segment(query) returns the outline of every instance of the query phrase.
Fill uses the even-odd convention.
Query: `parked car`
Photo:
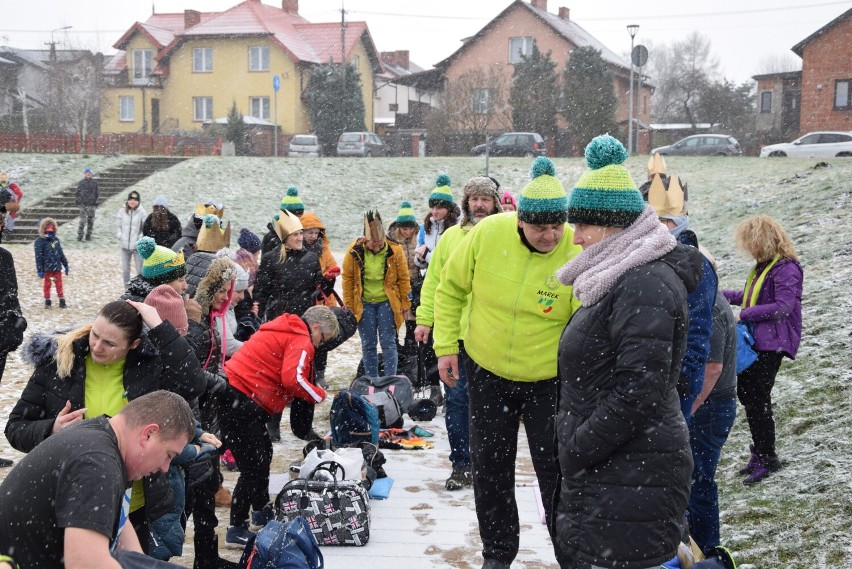
[[[293,157],[317,157],[322,156],[322,147],[316,135],[296,135],[290,140],[288,150],[288,156]]]
[[[732,136],[716,134],[706,134],[689,136],[669,145],[651,149],[651,155],[658,152],[662,155],[683,156],[742,156],[742,150],[737,140]]]
[[[387,155],[387,148],[381,138],[375,134],[368,132],[343,132],[339,138],[337,146],[337,152],[338,156],[358,156],[362,157],[381,156]]]
[[[503,133],[487,143],[490,156],[505,156],[528,157],[541,156],[546,155],[546,150],[544,141],[541,135],[537,133],[521,132]],[[471,151],[473,155],[479,156],[485,154],[486,144],[482,144],[473,148]]]
[[[807,157],[811,158],[824,157],[852,157],[852,132],[834,131],[808,133],[790,143],[782,143],[765,146],[761,148],[760,157]]]

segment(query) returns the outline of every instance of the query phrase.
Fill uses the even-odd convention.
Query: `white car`
[[[288,157],[318,157],[322,156],[322,147],[316,135],[296,135],[291,140],[288,147]]]
[[[852,157],[852,132],[834,131],[808,133],[790,143],[781,143],[762,147],[760,153],[760,157],[800,157],[815,158],[838,157]]]

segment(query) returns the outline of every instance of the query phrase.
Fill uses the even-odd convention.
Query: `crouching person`
[[[339,323],[333,311],[325,306],[313,306],[300,317],[286,313],[262,325],[224,365],[230,387],[218,394],[220,428],[224,445],[232,452],[240,472],[233,494],[229,526],[226,536],[226,547],[243,548],[252,534],[249,530],[249,514],[253,510],[251,521],[256,525],[264,525],[271,517],[268,488],[272,453],[272,443],[265,425],[272,414],[279,413],[296,398],[315,404],[325,400],[325,391],[313,383],[313,362],[316,348],[334,339],[339,334]]]
[[[173,457],[178,456],[195,433],[195,425],[189,405],[180,395],[160,390],[132,399],[112,418],[103,415],[66,428],[47,438],[28,453],[0,484],[0,562],[11,557],[21,568],[40,567],[95,568],[118,567],[119,563],[112,557],[113,552],[134,552],[146,567],[177,567],[141,555],[140,543],[128,519],[130,500],[130,483],[156,472],[166,472]]]

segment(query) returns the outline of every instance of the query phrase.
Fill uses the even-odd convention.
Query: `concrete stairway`
[[[13,234],[4,238],[4,243],[30,243],[38,236],[39,221],[45,217],[53,217],[60,226],[78,217],[79,209],[75,203],[76,183],[61,190],[55,194],[41,201],[24,206],[16,221]],[[95,178],[99,185],[99,205],[110,198],[126,190],[138,182],[158,171],[168,168],[185,160],[183,157],[172,157],[152,156],[138,159],[104,171]],[[76,226],[73,232],[66,232],[64,239],[76,238]]]

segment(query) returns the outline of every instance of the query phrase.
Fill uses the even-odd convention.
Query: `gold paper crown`
[[[303,227],[299,218],[293,214],[286,210],[280,210],[276,216],[274,227],[277,235],[282,242],[286,240],[287,236],[291,235],[297,231],[303,230]]]
[[[383,241],[385,238],[385,234],[382,221],[379,212],[374,210],[370,210],[365,213],[364,220],[364,236],[371,241]]]
[[[664,158],[658,152],[653,154],[649,159],[647,166],[648,174],[650,176],[656,174],[662,174],[666,172],[666,164]]]
[[[223,231],[220,219],[217,223],[213,223],[209,228],[203,221],[196,242],[196,250],[201,251],[215,252],[230,246],[230,221],[226,224]]]
[[[650,187],[648,197],[648,202],[653,208],[658,216],[663,217],[679,217],[687,215],[685,195],[680,183],[678,175],[669,177],[668,191],[663,182],[660,174],[655,174]]]
[[[213,204],[206,205],[204,204],[197,204],[195,210],[196,215],[202,218],[207,214],[211,214],[215,215],[221,219],[223,219],[225,208],[223,205],[220,210]]]

